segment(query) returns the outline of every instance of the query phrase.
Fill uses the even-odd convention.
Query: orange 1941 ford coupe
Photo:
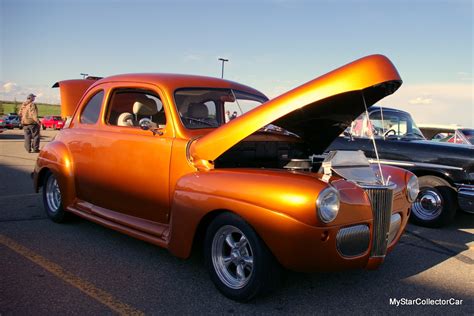
[[[131,74],[57,82],[54,87],[60,87],[62,116],[68,118],[65,128],[40,152],[33,177],[36,190],[42,189],[46,213],[54,222],[62,222],[70,213],[168,249],[173,255],[183,258],[189,257],[193,245],[203,244],[205,261],[212,280],[223,295],[244,302],[274,287],[280,267],[300,271],[322,271],[377,267],[398,241],[407,223],[411,205],[418,193],[418,179],[408,171],[388,166],[370,165],[362,152],[331,152],[325,156],[321,155],[329,144],[358,116],[377,101],[394,92],[403,82],[393,64],[385,56],[373,55],[355,61],[317,78],[270,101],[257,90],[231,81],[199,76],[160,74]]]

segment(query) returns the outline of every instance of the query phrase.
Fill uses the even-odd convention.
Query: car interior
[[[140,122],[145,119],[151,122],[153,127],[162,128],[166,125],[166,118],[162,102],[158,96],[152,92],[126,89],[114,91],[110,101],[108,115],[106,120],[109,125],[112,125],[124,127],[133,127],[140,128]]]

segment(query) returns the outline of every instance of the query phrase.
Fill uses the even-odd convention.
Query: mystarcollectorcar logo
[[[435,299],[429,298],[389,298],[389,304],[396,306],[418,306],[435,305],[433,306],[440,305],[460,305],[464,304],[462,299],[449,298],[445,299],[439,298]]]

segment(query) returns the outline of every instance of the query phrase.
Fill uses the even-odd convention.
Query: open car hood
[[[198,168],[207,166],[227,150],[245,138],[268,124],[274,124],[300,136],[303,140],[307,142],[314,154],[322,153],[333,140],[340,135],[351,122],[365,110],[364,101],[368,108],[384,97],[393,93],[398,89],[402,81],[395,67],[387,57],[380,55],[372,55],[357,60],[310,81],[267,102],[220,127],[206,135],[191,142],[189,146],[188,156]]]

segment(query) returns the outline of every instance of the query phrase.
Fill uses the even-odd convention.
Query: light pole
[[[224,76],[224,63],[229,61],[229,59],[219,58],[217,59],[220,61],[222,61],[222,67],[221,78],[225,77]]]

